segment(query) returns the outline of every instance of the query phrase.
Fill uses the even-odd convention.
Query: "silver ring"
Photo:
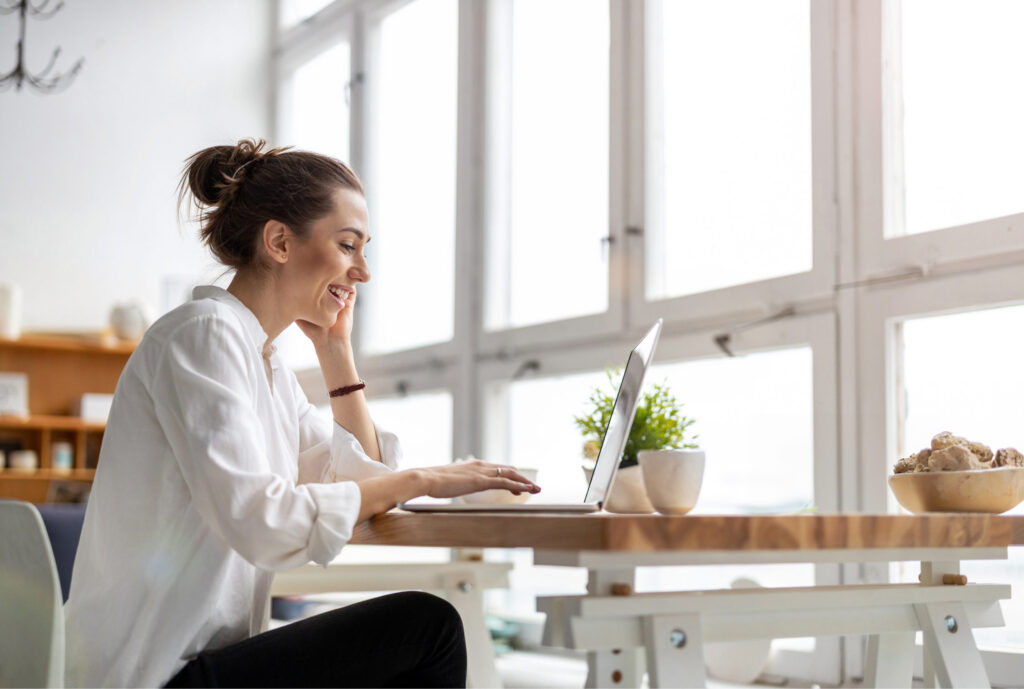
[[[501,477],[501,467],[497,468],[497,472],[496,477],[499,478]]]

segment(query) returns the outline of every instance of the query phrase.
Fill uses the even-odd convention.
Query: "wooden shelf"
[[[0,337],[0,346],[11,348],[22,348],[36,351],[43,350],[86,353],[91,354],[104,354],[131,355],[139,341],[123,341],[101,333],[76,333],[72,334],[56,333],[26,333],[17,338],[8,338]]]
[[[0,481],[9,479],[23,481],[42,480],[46,481],[53,480],[64,480],[93,481],[95,474],[95,469],[74,469],[70,471],[62,471],[50,469],[22,470],[7,468],[0,471]]]
[[[18,416],[0,415],[0,429],[51,430],[102,432],[105,428],[105,422],[87,421],[77,417],[53,415],[32,415],[24,417]]]
[[[39,468],[33,471],[0,470],[0,497],[39,502],[74,498],[74,485],[93,481],[106,423],[81,419],[72,413],[83,394],[113,395],[123,369],[138,343],[117,340],[108,333],[51,333],[26,333],[17,338],[0,338],[0,371],[24,373],[28,380],[28,416],[0,416],[0,439],[37,453]],[[53,447],[58,442],[72,443],[72,470],[53,470]]]

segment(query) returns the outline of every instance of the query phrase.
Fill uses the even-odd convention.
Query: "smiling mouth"
[[[341,306],[345,306],[346,300],[355,294],[355,290],[345,285],[332,285],[334,284],[328,286],[328,291],[331,295]]]

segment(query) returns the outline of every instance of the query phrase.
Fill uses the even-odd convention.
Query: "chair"
[[[42,518],[36,508],[28,503],[11,500],[0,500],[0,687],[63,687],[65,640],[61,588],[54,559]]]

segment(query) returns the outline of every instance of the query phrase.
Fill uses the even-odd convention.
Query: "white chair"
[[[32,504],[11,500],[0,500],[0,687],[62,687],[64,679],[65,634],[61,590],[57,570],[45,527],[38,511]]]

